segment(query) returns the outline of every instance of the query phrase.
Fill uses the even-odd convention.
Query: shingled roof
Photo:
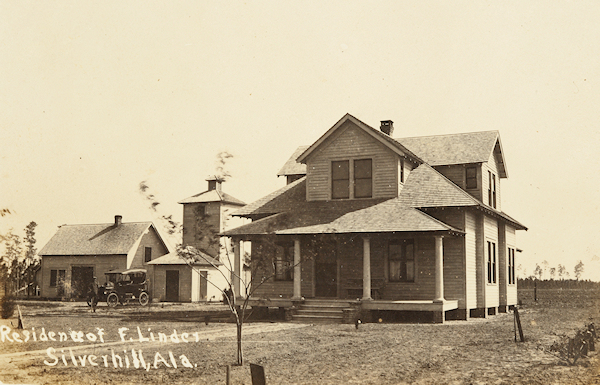
[[[488,162],[493,152],[495,152],[498,160],[500,177],[506,178],[507,174],[498,131],[485,131],[479,132],[444,135],[401,138],[394,139],[417,154],[427,163],[432,166],[467,164]]]
[[[64,225],[60,227],[56,233],[38,254],[41,256],[80,255],[128,255],[138,245],[141,238],[150,228],[156,229],[151,222],[138,222],[136,223],[122,223],[118,225],[114,223],[104,224],[70,225]],[[168,245],[164,244],[167,249]]]
[[[279,176],[296,175],[306,175],[306,165],[301,163],[297,162],[298,157],[310,147],[305,145],[298,147],[280,170],[277,175]]]
[[[240,206],[244,206],[246,204],[244,202],[222,191],[214,190],[210,190],[192,196],[184,199],[177,203],[183,204],[192,203],[201,203],[218,202],[227,203]]]
[[[172,252],[158,258],[152,260],[147,263],[150,265],[188,265],[188,262],[179,256],[178,252]],[[206,254],[196,250],[197,253],[201,254],[201,256],[197,257],[197,262],[192,263],[193,265],[202,266],[219,266],[223,264],[221,262]]]

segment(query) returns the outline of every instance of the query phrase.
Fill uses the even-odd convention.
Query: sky
[[[0,234],[12,230],[22,236],[29,221],[37,222],[37,245],[40,250],[62,224],[110,223],[120,214],[124,222],[157,221],[137,187],[144,180],[161,203],[161,212],[181,220],[182,206],[176,202],[207,189],[206,177],[215,173],[217,154],[225,150],[233,155],[226,166],[232,175],[222,189],[248,204],[286,184],[276,173],[298,146],[311,144],[348,112],[376,129],[381,120],[393,120],[396,137],[499,130],[509,178],[501,180],[502,210],[529,228],[516,234],[522,275],[532,274],[536,264],[565,265],[570,273],[580,259],[584,264],[583,278],[600,280],[600,181],[600,157],[596,155],[600,142],[600,6],[597,2],[537,1],[427,1],[284,1],[237,2],[195,1],[161,2],[145,1],[0,1],[0,205],[13,213],[0,218]]]

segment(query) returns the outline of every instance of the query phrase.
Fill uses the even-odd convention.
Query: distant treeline
[[[600,289],[600,282],[598,282],[587,280],[563,279],[557,280],[549,279],[541,280],[530,277],[523,279],[519,278],[517,283],[519,289],[533,289],[535,286],[539,289],[561,289],[559,288],[568,289]]]

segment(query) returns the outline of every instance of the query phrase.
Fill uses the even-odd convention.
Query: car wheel
[[[118,295],[115,293],[110,293],[107,298],[107,300],[106,300],[109,307],[115,307],[118,305],[119,301]]]
[[[141,292],[139,296],[139,301],[140,305],[145,306],[149,303],[149,295],[145,292]]]

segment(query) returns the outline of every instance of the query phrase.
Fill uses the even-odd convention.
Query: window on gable
[[[513,248],[508,248],[508,284],[514,284],[516,283],[515,270],[515,249]]]
[[[332,162],[332,199],[349,199],[350,172],[349,161],[347,160],[345,161],[336,161]]]
[[[152,257],[152,248],[150,247],[145,247],[145,256],[144,260],[146,263],[151,261]]]
[[[404,165],[404,159],[402,158],[401,157],[399,166],[400,168],[400,182],[403,183],[404,183],[405,176]]]
[[[60,286],[64,283],[66,272],[65,270],[51,270],[50,279],[50,287],[53,287]]]
[[[411,238],[407,240],[397,241],[390,241],[388,248],[389,274],[389,282],[414,282],[415,261],[414,258],[414,242]]]
[[[361,160],[354,160],[354,198],[368,198],[372,197],[372,159],[363,159]]]
[[[496,276],[497,272],[496,261],[496,244],[493,242],[487,241],[488,250],[487,273],[487,282],[494,285],[497,281]]]
[[[476,189],[477,187],[477,167],[471,166],[466,168],[466,188],[469,189]]]
[[[494,174],[490,171],[488,171],[489,182],[488,185],[488,203],[491,207],[496,208],[496,178]]]
[[[274,263],[275,271],[275,281],[293,281],[293,274],[294,270],[293,266],[294,254],[294,244],[291,245],[286,245],[279,249],[276,254]]]

